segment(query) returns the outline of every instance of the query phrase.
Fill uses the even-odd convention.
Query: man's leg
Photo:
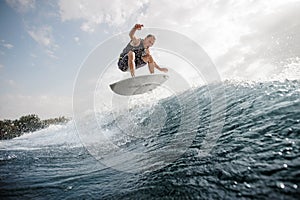
[[[148,64],[149,71],[152,75],[154,72],[155,63],[148,63]]]
[[[128,71],[128,67],[129,69],[128,64],[128,55],[125,55],[125,56],[119,59],[118,64],[119,69],[124,72]]]
[[[128,64],[130,71],[132,77],[135,77],[135,61],[134,63],[135,59],[135,53],[133,51],[129,51],[128,54]]]
[[[144,62],[145,60],[148,64],[148,67],[151,74],[155,73],[154,72],[155,63],[151,55],[148,55],[144,57]]]

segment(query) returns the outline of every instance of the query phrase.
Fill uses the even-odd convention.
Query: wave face
[[[127,113],[118,112],[97,113],[97,124],[92,121],[93,115],[88,115],[75,127],[73,121],[63,126],[54,126],[0,143],[0,196],[4,199],[34,198],[57,199],[157,199],[162,197],[166,199],[233,199],[237,198],[252,199],[297,199],[300,195],[300,88],[300,82],[296,80],[287,80],[259,83],[225,82],[209,86],[202,86],[175,96],[160,100],[155,105],[138,107],[130,109],[131,123],[128,123]],[[212,87],[215,95],[222,90],[226,97],[218,104],[212,104]],[[221,125],[220,132],[213,132],[212,126]],[[87,132],[78,134],[78,128]],[[214,105],[222,105],[224,110],[220,109]]]

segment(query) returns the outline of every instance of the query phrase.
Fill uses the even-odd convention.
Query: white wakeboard
[[[133,95],[142,94],[153,90],[159,86],[163,83],[168,79],[167,75],[160,74],[156,74],[154,75],[148,75],[140,76],[119,81],[110,85],[111,90],[117,94],[122,95],[129,96]]]

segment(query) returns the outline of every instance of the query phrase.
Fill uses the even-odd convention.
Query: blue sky
[[[69,77],[74,77],[80,65],[87,54],[95,45],[91,41],[102,41],[108,34],[97,33],[92,35],[79,30],[80,22],[62,22],[57,13],[57,6],[53,5],[44,1],[38,1],[34,3],[35,7],[26,11],[20,11],[16,8],[14,9],[4,1],[1,1],[1,27],[6,27],[2,29],[0,37],[2,42],[1,49],[1,62],[2,68],[1,77],[21,92],[31,95],[45,93],[65,94],[72,91],[72,84],[74,80]],[[10,93],[15,88],[2,87],[0,91]],[[80,38],[83,42],[79,41]]]
[[[22,8],[21,2],[7,3],[10,1],[0,1],[0,24],[1,28],[0,37],[1,42],[0,51],[0,78],[1,84],[0,93],[2,101],[7,100],[1,107],[1,118],[16,118],[23,114],[38,113],[43,117],[53,117],[60,114],[57,110],[53,113],[45,113],[50,109],[45,108],[39,113],[38,107],[43,107],[42,102],[45,102],[45,107],[54,105],[49,103],[49,101],[60,101],[64,104],[71,104],[71,98],[73,90],[73,84],[78,70],[81,64],[89,52],[100,42],[110,35],[101,31],[94,33],[85,32],[80,29],[80,20],[62,22],[58,12],[59,9],[57,3],[50,1],[28,1],[28,8]],[[29,103],[36,104],[36,107],[32,105],[14,105],[23,103],[17,101],[23,101],[27,104]],[[103,30],[108,26],[104,24],[99,24],[99,30]],[[65,114],[70,115],[70,106],[67,112],[63,111],[61,115]],[[8,101],[13,100],[13,105]],[[26,109],[33,106],[32,110]],[[48,102],[45,98],[51,98]]]
[[[1,0],[0,8],[0,119],[9,118],[13,119],[29,113],[37,113],[41,118],[56,117],[61,115],[72,116],[72,99],[74,83],[78,71],[84,60],[95,47],[108,38],[121,32],[129,31],[136,21],[142,23],[147,27],[167,28],[185,35],[200,45],[208,54],[216,66],[222,79],[259,80],[282,76],[284,71],[284,78],[293,78],[298,77],[299,73],[298,69],[300,57],[300,29],[299,14],[300,0],[251,1],[193,1],[178,2],[167,0],[156,1],[142,0],[133,1],[107,0],[80,0],[72,1],[66,0],[44,1],[28,0]],[[171,66],[176,66],[176,62],[167,62],[158,54],[158,61]]]

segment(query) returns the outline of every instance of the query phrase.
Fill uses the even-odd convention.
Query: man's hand
[[[168,69],[166,68],[160,68],[160,72],[161,71],[165,73],[169,72],[168,71]]]
[[[137,30],[141,30],[141,29],[143,26],[143,24],[135,24],[134,28]]]

